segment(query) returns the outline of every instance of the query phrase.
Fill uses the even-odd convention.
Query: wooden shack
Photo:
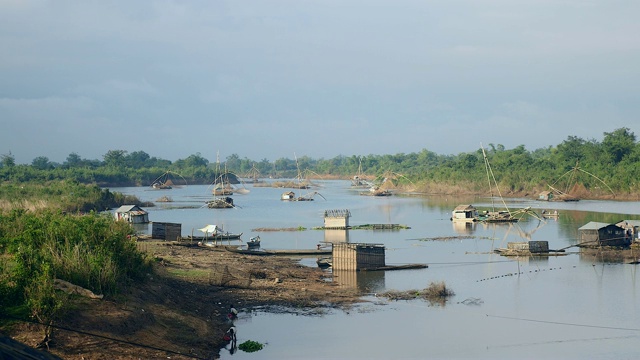
[[[332,267],[336,270],[347,270],[356,271],[381,268],[385,266],[385,246],[381,244],[347,243],[339,243],[333,245],[332,255],[333,259]]]
[[[594,247],[601,246],[613,246],[622,247],[629,246],[632,240],[627,233],[625,229],[615,224],[611,224],[598,222],[589,222],[578,229],[579,231],[579,245],[584,246],[590,246]]]
[[[178,241],[181,237],[181,224],[177,223],[157,222],[152,222],[152,238],[156,239],[160,239],[172,241]]]
[[[538,194],[538,200],[545,201],[552,201],[554,196],[553,197],[553,193],[550,191],[544,191]]]
[[[339,209],[341,210],[325,210],[324,215],[324,229],[349,229],[349,219],[351,215],[350,211],[345,209],[345,210]]]
[[[136,205],[123,205],[115,211],[114,215],[116,220],[120,220],[127,221],[131,223],[136,224],[149,223],[149,218],[147,212]]]
[[[615,224],[625,230],[627,236],[631,237],[631,242],[640,242],[640,220],[623,220]]]

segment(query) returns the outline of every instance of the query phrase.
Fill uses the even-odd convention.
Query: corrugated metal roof
[[[626,223],[629,225],[636,227],[640,226],[640,220],[623,220],[616,224],[622,226]]]
[[[134,211],[139,212],[146,213],[146,211],[145,211],[137,206],[138,205],[123,205],[116,210],[116,213],[125,213]]]
[[[453,210],[456,211],[466,211],[475,210],[475,207],[471,205],[459,205]]]
[[[598,230],[602,228],[606,227],[613,224],[598,222],[593,222],[593,221],[586,224],[579,228],[579,230]]]

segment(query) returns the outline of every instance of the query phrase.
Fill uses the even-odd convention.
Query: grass
[[[444,306],[448,298],[456,294],[449,288],[448,288],[444,282],[432,282],[428,287],[422,290],[392,291],[388,291],[379,295],[391,300],[406,300],[423,299],[428,301],[432,304]]]
[[[168,269],[167,272],[171,275],[176,277],[189,278],[203,280],[207,280],[210,276],[211,271],[204,269]]]

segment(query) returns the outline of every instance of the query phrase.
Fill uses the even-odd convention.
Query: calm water
[[[253,353],[221,351],[222,359],[304,359],[479,358],[486,359],[507,358],[569,358],[634,359],[640,357],[640,286],[638,266],[579,253],[575,247],[565,256],[518,260],[493,254],[492,250],[513,241],[546,240],[553,250],[576,244],[579,227],[590,221],[614,222],[624,219],[640,219],[640,202],[584,201],[573,203],[549,203],[523,199],[508,200],[509,208],[557,209],[561,214],[559,219],[542,222],[529,217],[516,224],[458,226],[449,220],[451,209],[460,204],[472,204],[479,208],[491,206],[491,198],[395,197],[363,197],[345,181],[320,181],[316,190],[327,199],[316,197],[312,202],[284,202],[279,200],[283,189],[246,186],[250,194],[233,196],[237,209],[209,209],[202,206],[210,198],[208,186],[192,186],[167,190],[153,190],[149,188],[115,188],[111,190],[136,195],[142,200],[153,201],[166,195],[175,201],[147,208],[151,221],[181,223],[183,234],[203,235],[197,229],[209,224],[222,225],[228,232],[243,233],[243,240],[260,233],[263,249],[313,248],[326,239],[385,244],[387,264],[426,263],[428,269],[365,273],[340,273],[329,279],[342,286],[357,287],[365,292],[367,301],[347,312],[336,310],[323,313],[274,314],[255,309],[244,309],[237,323],[239,343],[252,340],[267,344],[263,350]],[[375,295],[388,290],[424,289],[433,281],[443,281],[457,294],[443,307],[420,300],[390,302]],[[349,224],[390,223],[409,225],[411,229],[396,231],[351,230],[347,233],[310,230],[323,224],[323,212],[330,209],[349,209],[352,214]],[[299,227],[310,229],[305,231],[256,233],[253,228]],[[301,263],[313,267],[315,259],[301,259]],[[301,196],[307,190],[293,190]]]

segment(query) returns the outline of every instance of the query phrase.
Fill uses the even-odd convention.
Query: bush
[[[4,254],[0,263],[0,290],[2,307],[28,306],[32,315],[45,324],[52,320],[63,307],[64,302],[59,294],[53,289],[53,282],[56,278],[64,280],[88,289],[98,294],[113,295],[120,291],[122,287],[141,277],[151,270],[150,262],[136,247],[135,243],[127,237],[135,232],[128,223],[115,221],[112,216],[93,213],[85,215],[70,215],[52,211],[30,212],[22,210],[15,210],[8,214],[0,214],[0,252]]]

